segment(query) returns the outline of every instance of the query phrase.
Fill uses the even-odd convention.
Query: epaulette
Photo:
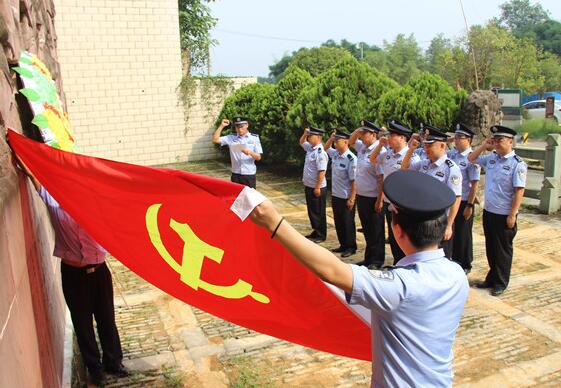
[[[251,133],[252,136],[259,137],[259,135],[254,133]]]
[[[519,155],[514,155],[514,159],[519,163],[523,162],[523,159],[518,156]]]
[[[347,158],[351,161],[354,159],[352,154],[350,152],[348,155],[347,153]]]
[[[446,161],[445,161],[449,168],[451,168],[455,165],[454,164],[450,159],[446,159]]]
[[[323,150],[323,147],[318,147],[318,153],[321,154]]]

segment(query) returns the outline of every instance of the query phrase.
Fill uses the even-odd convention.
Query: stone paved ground
[[[126,365],[135,371],[130,378],[110,380],[110,387],[220,387],[224,386],[245,387],[271,386],[276,387],[332,387],[369,386],[370,363],[316,351],[263,335],[224,321],[169,297],[137,277],[115,260],[111,260],[116,293],[115,298],[118,325],[122,338]],[[547,217],[525,213],[520,218],[518,235],[515,241],[515,254],[511,285],[506,293],[496,299],[483,290],[472,289],[455,342],[455,386],[486,387],[561,386],[561,234],[561,217]],[[303,232],[308,232],[308,223],[299,175],[294,173],[275,174],[260,170],[258,189],[270,198],[291,223]],[[469,276],[470,281],[483,279],[486,263],[481,225],[478,219],[474,229],[475,250],[474,270]],[[191,171],[227,179],[229,167],[219,161],[178,166]],[[332,217],[328,218],[330,234],[325,246],[329,248],[336,245]],[[349,262],[361,260],[360,251]]]

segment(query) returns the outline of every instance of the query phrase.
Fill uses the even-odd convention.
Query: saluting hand
[[[230,125],[230,120],[226,119],[223,119],[221,123],[222,128],[223,127],[227,127],[226,126]]]
[[[380,137],[379,141],[382,146],[384,146],[388,144],[388,139],[387,135],[383,135],[385,136]]]
[[[413,137],[410,141],[409,147],[413,149],[417,149],[420,145],[421,144],[419,140],[414,138]]]

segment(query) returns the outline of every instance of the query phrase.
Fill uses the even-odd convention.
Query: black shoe
[[[493,288],[493,286],[489,283],[485,281],[481,281],[473,283],[473,286],[477,288],[484,289],[489,288]]]
[[[468,269],[464,268],[463,270],[466,275],[468,275],[471,271],[471,269]]]
[[[344,250],[344,251],[341,255],[342,258],[350,257],[356,253],[356,250],[352,249],[346,249],[348,250]]]
[[[506,289],[506,288],[499,286],[495,286],[491,291],[491,295],[494,296],[498,296],[502,294],[503,294]]]
[[[331,249],[330,251],[334,253],[340,253],[345,252],[345,248],[344,248],[340,246],[341,247]]]
[[[130,374],[128,370],[123,364],[119,364],[118,366],[114,367],[105,367],[106,374],[107,373],[116,376],[120,378],[129,376],[129,374]]]
[[[315,238],[311,238],[310,240],[316,243],[326,242],[326,238],[316,237]]]
[[[90,382],[94,385],[100,387],[104,387],[107,383],[107,378],[105,373],[103,370],[99,369],[89,373]]]
[[[360,266],[368,266],[368,262],[367,264],[366,261],[362,260],[362,261],[355,263],[355,265]]]
[[[305,236],[308,239],[313,239],[317,237],[317,235],[315,231],[313,231],[313,232]]]

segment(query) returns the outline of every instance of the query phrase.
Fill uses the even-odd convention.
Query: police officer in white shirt
[[[409,148],[407,142],[412,134],[412,130],[402,123],[394,119],[388,123],[389,136],[381,136],[378,144],[370,155],[370,162],[380,166],[384,181],[393,173],[401,168],[402,161]],[[382,190],[380,195],[378,196],[377,201],[376,208],[383,205],[384,212],[388,228],[389,242],[394,260],[394,264],[398,262],[405,254],[400,248],[395,239],[391,227],[391,213],[389,210],[389,201],[384,196]],[[417,155],[413,155],[410,161],[415,161],[420,160]],[[384,148],[387,144],[390,148],[387,150]]]
[[[231,181],[237,183],[254,188],[256,187],[256,168],[255,161],[260,161],[263,153],[260,141],[259,136],[249,132],[249,123],[246,117],[239,116],[234,119],[234,123],[236,134],[231,134],[221,137],[221,133],[224,128],[230,125],[230,120],[224,119],[212,135],[212,142],[221,146],[228,146],[230,154],[232,169]]]
[[[322,247],[307,240],[282,218],[268,200],[255,208],[250,217],[256,224],[266,228],[292,255],[321,279],[345,291],[348,303],[362,305],[371,311],[372,358],[371,387],[451,387],[453,383],[453,344],[469,291],[467,279],[459,264],[447,259],[437,245],[442,239],[447,223],[446,211],[455,201],[455,194],[445,185],[431,176],[414,171],[403,170],[393,173],[384,181],[384,193],[392,205],[392,226],[396,240],[407,255],[394,267],[387,270],[370,270],[366,267],[346,264]]]
[[[323,150],[322,138],[326,131],[318,128],[310,127],[305,129],[299,141],[306,154],[303,170],[303,183],[305,187],[305,195],[308,215],[312,229],[312,232],[305,237],[315,242],[321,242],[325,241],[327,232],[326,215],[326,209],[327,185],[325,175],[328,163],[328,154]]]
[[[443,240],[441,244],[447,258],[453,258],[453,229],[454,221],[460,205],[462,192],[462,175],[458,166],[448,158],[446,151],[447,141],[448,137],[444,131],[438,128],[425,124],[423,128],[425,132],[425,139],[422,143],[428,158],[412,162],[410,160],[414,150],[420,146],[418,136],[412,137],[409,147],[410,147],[401,164],[401,169],[412,169],[432,176],[444,183],[456,194],[456,200],[447,212],[448,217],[448,221]]]
[[[383,208],[380,201],[378,209],[375,206],[380,193],[381,181],[383,179],[379,165],[370,163],[370,155],[378,144],[377,136],[381,129],[375,124],[367,120],[361,120],[361,127],[357,128],[351,135],[349,144],[356,149],[358,161],[356,179],[357,201],[357,207],[366,243],[364,256],[364,260],[357,264],[377,269],[383,266],[385,258],[385,237]]]
[[[472,236],[474,205],[479,185],[480,175],[480,165],[469,163],[468,156],[472,151],[471,144],[475,133],[464,124],[458,123],[456,127],[454,139],[455,145],[455,149],[448,152],[448,157],[458,165],[462,174],[462,200],[454,222],[453,243],[453,259],[459,263],[467,274],[471,272],[473,257],[473,240]]]
[[[491,288],[491,295],[495,296],[502,295],[509,283],[513,253],[513,241],[517,231],[517,215],[524,193],[527,176],[527,164],[513,151],[515,131],[507,127],[497,125],[491,127],[492,137],[488,139],[471,153],[467,159],[472,163],[477,163],[486,170],[485,177],[483,224],[486,243],[486,254],[490,269],[484,282],[475,284],[479,288]],[[495,150],[489,154],[480,157],[482,152],[492,145]]]
[[[341,130],[335,129],[324,147],[332,162],[331,168],[332,170],[331,190],[332,196],[332,205],[337,236],[340,246],[331,251],[341,253],[341,257],[348,257],[356,253],[357,248],[356,239],[356,232],[355,217],[356,209],[355,205],[356,189],[356,184],[355,180],[357,165],[357,158],[349,149],[348,141],[351,135]],[[335,148],[330,147],[334,144]]]

